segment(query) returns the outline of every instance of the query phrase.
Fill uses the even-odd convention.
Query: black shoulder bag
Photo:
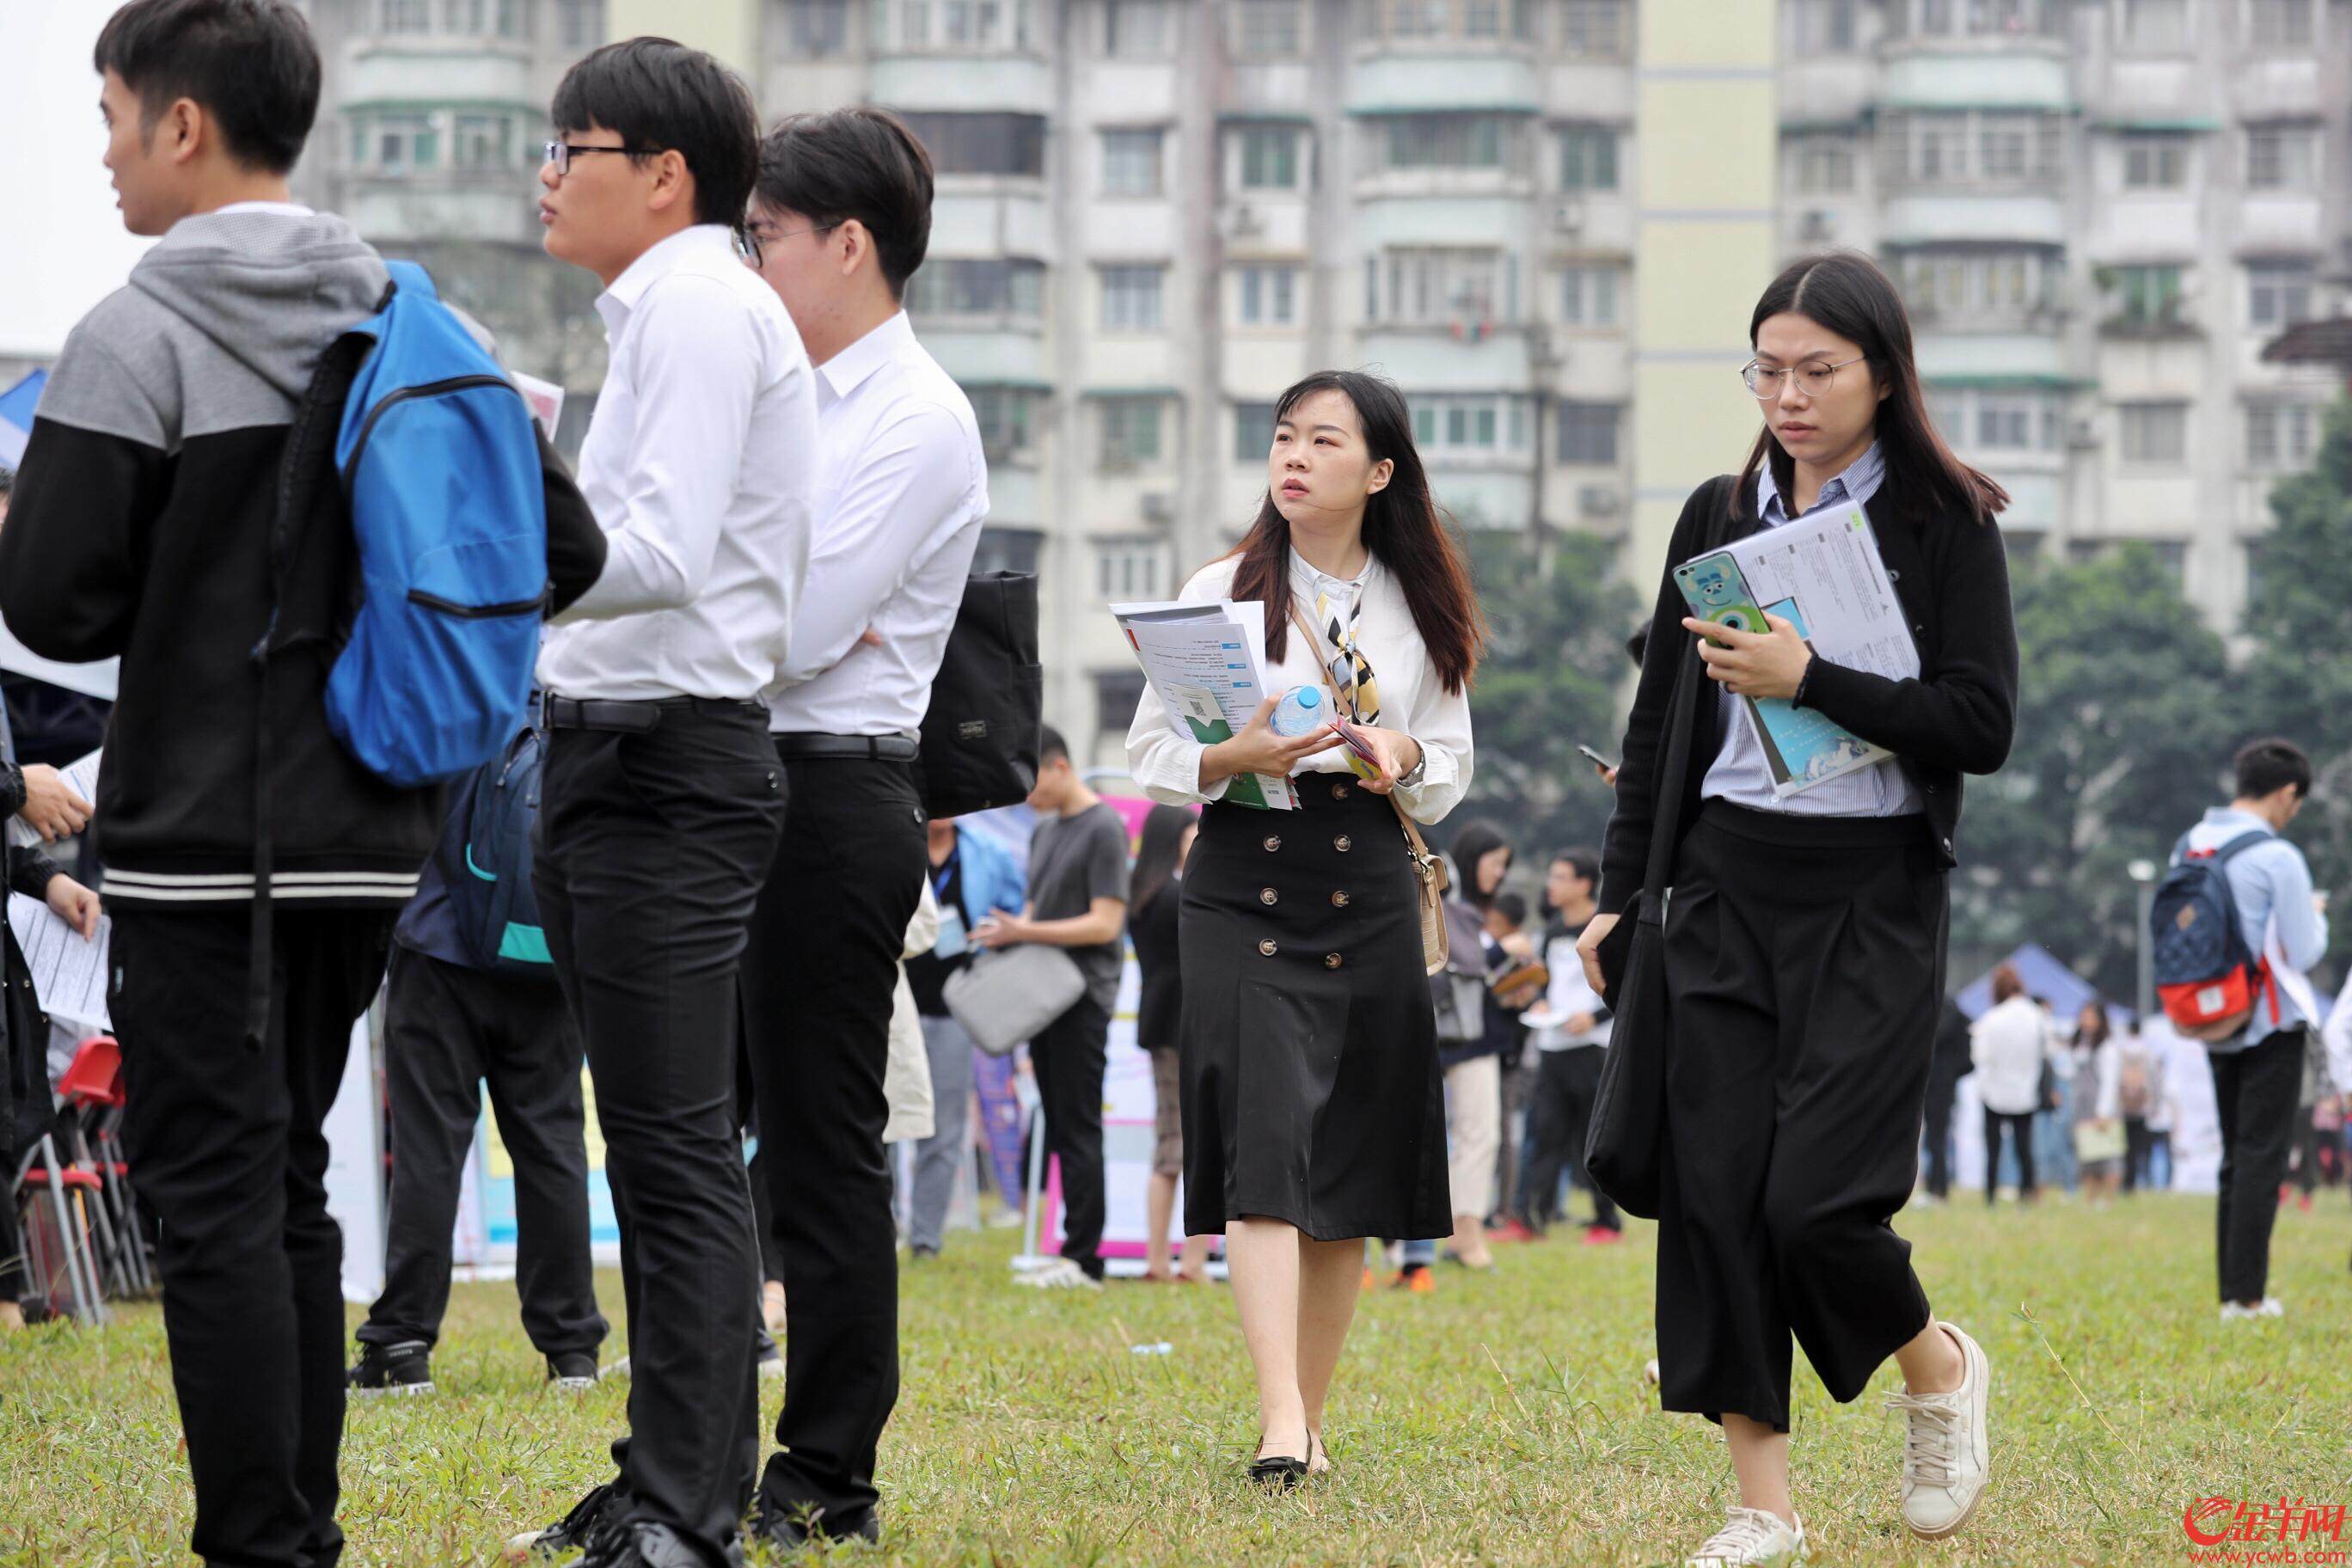
[[[1643,885],[1597,951],[1607,1001],[1615,1020],[1591,1120],[1585,1153],[1590,1176],[1620,1207],[1642,1218],[1657,1217],[1665,1157],[1664,1100],[1670,1028],[1663,927],[1688,775],[1695,703],[1706,680],[1696,639],[1688,638],[1675,676],[1663,767],[1656,777],[1652,837]],[[1711,541],[1722,537],[1729,497],[1727,489],[1717,497],[1708,531]]]

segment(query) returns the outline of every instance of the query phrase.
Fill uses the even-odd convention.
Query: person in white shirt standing
[[[2037,1189],[2032,1120],[2041,1107],[2042,1069],[2052,1055],[2053,1039],[2040,1005],[2029,994],[2015,968],[2004,963],[1994,971],[1991,984],[1994,1005],[1971,1026],[1971,1055],[1984,1121],[1986,1202],[1990,1205],[1997,1191],[2002,1131],[2008,1131],[2019,1166],[2019,1194],[2021,1201],[2032,1201]]]
[[[532,1543],[541,1551],[585,1544],[592,1564],[718,1563],[732,1553],[758,1447],[753,1335],[759,1280],[736,1110],[736,967],[783,817],[784,778],[767,738],[766,693],[782,676],[808,560],[817,464],[814,375],[790,316],[735,249],[756,166],[759,122],[746,87],[709,56],[663,39],[636,38],[602,47],[572,68],[555,92],[541,211],[548,253],[596,274],[611,359],[581,458],[580,482],[608,542],[604,574],[551,633],[538,667],[549,732],[534,878],[549,945],[586,1045],[622,1239],[633,1382],[618,1478]]]
[[[754,1532],[787,1551],[814,1538],[877,1537],[876,1449],[898,1389],[895,1239],[883,1087],[893,997],[906,931],[926,881],[927,819],[914,776],[918,736],[971,569],[987,505],[985,464],[976,418],[963,393],[916,340],[900,297],[927,252],[934,190],[930,158],[901,121],[883,110],[856,108],[785,119],[762,142],[749,230],[753,264],[790,312],[818,370],[817,521],[807,588],[769,724],[792,804],[754,921],[743,978],[744,1037],[751,1060],[771,1205],[785,1283],[786,1398],[754,1512]],[[961,1124],[968,1112],[962,1099],[935,1108],[940,1125]]]
[[[1584,1237],[1587,1244],[1604,1245],[1622,1239],[1622,1220],[1614,1204],[1585,1173],[1584,1147],[1612,1029],[1608,1006],[1590,984],[1575,954],[1575,942],[1598,910],[1599,856],[1589,849],[1572,849],[1555,856],[1548,870],[1545,895],[1555,921],[1544,948],[1550,983],[1539,1016],[1529,1016],[1538,1058],[1537,1077],[1529,1102],[1526,1165],[1518,1188],[1517,1223],[1539,1238],[1558,1213],[1560,1176],[1567,1170],[1592,1193],[1596,1217]]]

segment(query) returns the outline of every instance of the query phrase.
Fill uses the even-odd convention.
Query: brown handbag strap
[[[1419,826],[1392,792],[1388,796],[1416,863],[1427,868],[1433,866],[1442,893],[1447,879],[1443,860],[1433,855]],[[1320,649],[1325,641],[1305,615],[1295,595],[1289,606],[1294,626],[1308,639],[1310,647]],[[1328,662],[1318,657],[1318,683],[1331,700],[1336,712],[1340,707],[1340,700],[1328,679]]]

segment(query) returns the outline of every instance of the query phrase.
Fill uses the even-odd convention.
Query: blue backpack
[[[2211,850],[2192,851],[2185,836],[2176,848],[2175,862],[2157,889],[2150,909],[2153,978],[2166,1014],[2180,1035],[2209,1044],[2229,1039],[2244,1031],[2257,1003],[2272,989],[2267,964],[2248,947],[2225,869],[2238,855],[2273,837],[2267,829],[2252,828]],[[2274,1017],[2278,1005],[2273,992],[2271,1000]]]
[[[541,752],[539,732],[527,727],[513,737],[503,756],[478,769],[457,799],[456,866],[445,862],[443,873],[461,938],[477,968],[554,978],[551,958],[541,922],[532,883],[532,830],[539,805]]]
[[[334,458],[349,502],[364,595],[349,639],[330,673],[324,697],[331,732],[369,770],[394,786],[412,789],[455,777],[497,756],[522,721],[548,598],[545,500],[538,438],[523,395],[437,295],[426,272],[411,262],[386,262],[395,287],[381,311],[352,330],[374,340],[349,390]]]

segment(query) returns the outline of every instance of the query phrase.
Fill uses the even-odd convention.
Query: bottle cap
[[[1295,693],[1296,699],[1301,708],[1312,709],[1320,706],[1320,693],[1313,687],[1300,687]]]

